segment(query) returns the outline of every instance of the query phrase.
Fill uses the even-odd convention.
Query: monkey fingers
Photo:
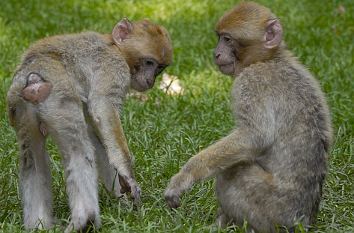
[[[25,100],[30,102],[34,104],[37,104],[44,101],[48,97],[50,93],[52,88],[52,84],[43,80],[39,75],[35,73],[31,73],[28,77],[26,87],[22,90],[21,95]]]
[[[120,175],[118,175],[119,182],[121,186],[121,193],[123,194],[131,191],[131,189],[129,185],[125,179]]]
[[[130,178],[125,176],[119,175],[119,181],[122,189],[121,190],[122,193],[130,192],[131,195],[133,199],[134,205],[138,206],[141,202],[141,197],[140,199],[141,193],[141,189],[137,183],[134,178]]]
[[[180,205],[180,196],[176,190],[168,188],[165,192],[164,195],[165,199],[167,203],[170,208],[178,208]]]
[[[189,174],[182,172],[180,172],[173,176],[168,186],[165,191],[164,196],[167,203],[170,208],[178,208],[180,205],[180,197],[184,191],[188,189],[191,185],[192,180]]]

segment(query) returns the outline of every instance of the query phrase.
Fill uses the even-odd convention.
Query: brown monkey
[[[242,2],[222,17],[217,24],[216,31],[219,39],[215,52],[215,62],[223,73],[236,77],[232,91],[232,105],[237,126],[230,134],[191,158],[171,180],[165,192],[166,201],[170,207],[178,207],[180,203],[180,196],[196,182],[216,176],[216,193],[220,205],[217,223],[221,226],[231,223],[242,225],[244,220],[248,222],[250,229],[260,232],[277,232],[277,226],[290,228],[299,222],[307,226],[315,221],[326,171],[326,155],[332,142],[332,132],[328,108],[323,95],[317,82],[303,65],[298,62],[286,48],[282,40],[282,29],[279,19],[268,9],[253,2]]]
[[[51,179],[48,162],[48,157],[45,147],[45,137],[47,133],[52,136],[62,154],[71,211],[71,221],[66,231],[85,229],[87,223],[93,223],[98,227],[100,223],[98,201],[96,164],[100,175],[106,187],[118,196],[129,190],[137,204],[140,199],[140,189],[134,178],[129,149],[123,132],[119,115],[129,86],[139,91],[144,91],[153,87],[156,76],[171,63],[172,57],[171,41],[167,31],[162,27],[145,20],[133,23],[124,18],[114,27],[112,34],[104,35],[93,32],[87,32],[79,34],[55,36],[43,39],[33,45],[23,56],[22,62],[14,76],[13,82],[8,93],[8,110],[10,122],[16,131],[20,149],[20,186],[24,212],[24,224],[27,229],[36,228],[48,228],[53,225],[52,208]]]

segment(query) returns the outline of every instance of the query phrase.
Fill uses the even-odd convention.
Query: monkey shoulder
[[[83,55],[83,59],[88,59],[90,63],[91,61],[93,66],[98,66],[97,69],[101,68],[106,69],[106,71],[112,74],[121,75],[119,74],[125,75],[129,73],[128,65],[124,57],[118,48],[108,36],[104,35],[94,32],[84,32],[79,35],[81,39],[82,46],[79,46],[80,49],[82,49],[87,53]]]
[[[288,105],[292,102],[307,104],[313,104],[317,102],[323,102],[323,96],[318,83],[306,68],[301,64],[295,61],[283,60],[279,61],[260,62],[245,68],[236,79],[233,92],[239,97],[246,96],[258,96],[262,99],[273,98],[275,102],[273,103],[278,103],[279,98],[284,97],[286,101],[281,103]]]
[[[276,121],[277,127],[285,130],[292,126],[294,131],[299,130],[304,137],[305,134],[312,135],[312,130],[316,130],[327,148],[331,145],[332,131],[331,127],[329,110],[319,83],[308,70],[307,68],[295,59],[284,59],[282,60],[256,64],[246,69],[239,77],[240,83],[235,85],[238,94],[235,98],[235,101],[240,101],[239,105],[249,106],[253,110],[258,110],[256,114],[260,114],[264,117],[272,116]]]
[[[258,62],[247,67],[236,77],[233,85],[232,94],[236,102],[245,102],[243,103],[259,102],[269,95],[273,95],[272,91],[275,87],[274,83],[277,75],[274,71],[276,69],[275,64],[270,64]]]
[[[289,122],[301,122],[305,125],[310,124],[313,119],[325,119],[321,121],[329,122],[329,112],[322,93],[317,82],[307,70],[304,66],[296,62],[285,60],[278,61],[262,62],[251,65],[243,70],[235,80],[232,91],[233,108],[236,117],[243,115],[247,117],[261,120],[266,117],[272,120],[277,119],[277,125],[281,128],[283,122],[285,127]]]

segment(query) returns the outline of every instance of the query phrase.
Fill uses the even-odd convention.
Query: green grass
[[[176,211],[170,211],[163,200],[162,193],[169,179],[192,155],[229,132],[234,125],[229,106],[229,93],[231,80],[217,71],[212,61],[212,53],[216,40],[213,30],[218,17],[235,4],[236,0],[196,0],[108,1],[49,0],[45,1],[25,0],[9,0],[0,2],[0,119],[1,123],[0,136],[0,232],[18,232],[23,231],[20,200],[18,189],[18,149],[14,132],[9,126],[5,109],[5,96],[11,81],[12,74],[24,50],[34,41],[45,36],[91,30],[102,32],[110,32],[116,21],[125,16],[134,19],[148,18],[163,25],[170,31],[174,46],[174,63],[166,72],[179,76],[185,88],[185,95],[177,97],[168,96],[156,88],[148,93],[149,99],[145,103],[132,98],[127,100],[123,117],[124,127],[131,151],[135,154],[135,168],[137,179],[143,190],[143,206],[137,210],[133,210],[130,203],[116,200],[100,186],[100,204],[102,220],[102,232],[200,232],[219,231],[213,225],[217,206],[214,193],[214,182],[210,181],[197,185],[183,197],[181,208]],[[286,43],[292,50],[320,81],[331,109],[335,135],[335,144],[329,157],[329,172],[325,185],[316,232],[354,232],[354,141],[353,137],[354,131],[354,57],[354,4],[353,0],[301,1],[262,0],[258,1],[270,7],[280,18],[284,26]],[[55,212],[60,224],[65,225],[69,216],[69,212],[60,157],[55,146],[49,142],[48,147],[51,155]],[[341,13],[336,10],[341,3],[345,7],[345,13]],[[227,230],[242,232],[242,229],[232,229]],[[61,232],[59,227],[53,231]]]

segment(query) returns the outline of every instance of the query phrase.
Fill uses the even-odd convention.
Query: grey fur
[[[237,127],[228,135],[191,158],[171,180],[165,192],[165,199],[170,207],[175,208],[180,205],[180,196],[196,182],[216,176],[216,192],[220,207],[218,213],[217,224],[223,227],[230,223],[242,226],[245,220],[249,225],[249,231],[264,232],[278,232],[277,227],[291,228],[299,222],[307,227],[315,222],[327,168],[327,155],[332,142],[332,131],[329,111],[324,97],[317,82],[304,66],[299,63],[285,47],[281,40],[281,26],[268,9],[251,2],[241,2],[238,6],[221,18],[217,26],[219,41],[215,51],[215,60],[221,71],[227,74],[235,74],[235,80],[232,89],[232,107]],[[252,30],[254,25],[261,25],[267,18],[276,22],[276,30],[259,28],[259,38],[247,37],[247,32]],[[274,33],[273,38],[278,38],[272,48],[265,47],[267,33]],[[241,36],[247,43],[241,47],[238,40]]]
[[[234,113],[239,130],[245,129],[243,136],[257,152],[251,154],[245,163],[224,170],[217,177],[217,194],[222,211],[229,220],[242,225],[245,218],[253,228],[260,232],[274,232],[274,223],[290,227],[299,222],[307,226],[315,222],[321,196],[323,184],[326,172],[326,158],[331,141],[332,134],[328,108],[318,84],[311,74],[289,54],[282,54],[278,57],[269,61],[252,65],[244,69],[234,82],[232,94]],[[271,179],[267,180],[268,174],[272,175]]]
[[[276,225],[283,226],[290,228],[300,222],[306,226],[314,223],[320,201],[326,170],[326,158],[329,148],[332,143],[332,132],[328,107],[317,82],[312,76],[288,51],[281,49],[279,53],[272,59],[256,63],[244,68],[234,81],[232,92],[232,105],[237,127],[232,133],[194,156],[184,165],[180,172],[173,177],[165,192],[165,197],[170,207],[178,207],[180,203],[179,196],[196,182],[213,176],[217,176],[216,191],[220,207],[218,214],[217,224],[223,227],[230,223],[242,226],[244,221],[248,222],[250,229],[259,232],[277,232]]]
[[[63,157],[69,201],[72,214],[70,223],[66,231],[83,229],[90,220],[98,227],[100,224],[97,187],[96,160],[102,178],[108,190],[112,190],[117,196],[121,196],[119,183],[116,171],[109,162],[104,148],[119,160],[115,165],[118,171],[132,179],[132,172],[129,158],[123,156],[120,148],[109,138],[103,138],[104,144],[99,141],[96,135],[111,134],[108,130],[111,126],[110,122],[106,122],[108,112],[121,111],[123,101],[130,84],[130,74],[128,66],[117,48],[100,34],[91,32],[72,35],[56,36],[42,40],[33,45],[24,56],[21,64],[16,72],[7,96],[10,119],[16,131],[20,149],[20,185],[24,211],[24,224],[27,229],[38,228],[50,228],[54,223],[52,209],[51,182],[48,162],[49,158],[44,148],[45,138],[38,125],[43,124],[56,142]],[[53,88],[47,100],[37,104],[26,102],[21,96],[22,89],[26,86],[27,78],[31,73],[35,73],[42,77],[45,81],[53,84]]]

